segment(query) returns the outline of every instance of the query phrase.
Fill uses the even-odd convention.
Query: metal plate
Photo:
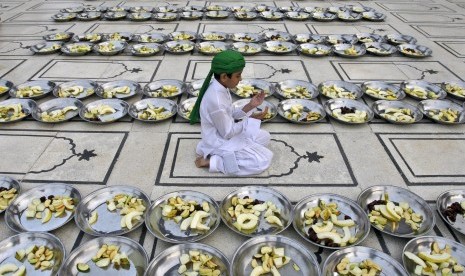
[[[173,246],[165,250],[159,254],[153,259],[144,275],[147,276],[161,275],[166,276],[179,276],[178,269],[180,265],[179,257],[183,254],[189,254],[189,251],[199,251],[203,254],[208,254],[213,257],[212,261],[219,266],[215,269],[219,269],[221,272],[220,276],[229,276],[229,269],[230,265],[228,260],[221,251],[211,246],[199,243],[187,243]]]
[[[142,276],[148,265],[148,257],[144,248],[137,242],[131,239],[124,237],[98,237],[100,238],[95,238],[83,244],[73,251],[65,261],[61,270],[60,271],[60,275],[66,275],[73,276],[80,275],[99,276],[103,275],[122,276],[132,275],[137,276]],[[112,264],[105,269],[97,267],[91,259],[104,244],[111,244],[119,246],[119,251],[126,254],[128,256],[130,263],[130,269],[116,269]],[[77,269],[77,263],[85,263],[89,265],[91,271],[84,273],[80,273]]]
[[[8,190],[15,188],[16,190],[16,198],[21,192],[21,188],[20,184],[16,179],[6,176],[0,176],[0,187],[5,188]],[[4,212],[5,210],[0,209],[0,214]],[[1,102],[0,104],[1,106]]]
[[[328,8],[327,11],[332,13],[337,14],[340,12],[352,12],[352,11],[349,7],[343,6],[332,6]]]
[[[184,93],[186,89],[187,88],[185,83],[179,80],[169,79],[163,79],[165,80],[160,80],[149,83],[145,86],[143,90],[143,94],[149,97],[157,97],[152,94],[157,90],[161,89],[163,85],[169,85],[176,86],[178,91],[175,93],[164,97],[159,95],[158,98],[169,98],[176,97]]]
[[[122,12],[127,11],[131,8],[130,7],[120,6],[122,5],[118,5],[113,7],[109,7],[108,6],[107,11],[112,12]]]
[[[255,43],[241,42],[236,42],[232,44],[232,49],[239,52],[243,55],[254,55],[259,53],[263,51],[263,47],[259,44]]]
[[[254,7],[254,11],[258,12],[271,11],[278,11],[278,8],[273,6],[268,6],[264,4],[259,4]]]
[[[157,12],[162,13],[175,13],[179,10],[178,9],[177,7],[172,5],[167,5],[169,6],[162,6],[156,7],[153,9]]]
[[[398,86],[381,81],[367,81],[362,84],[361,88],[364,94],[374,99],[379,100],[400,100],[404,98],[406,96],[402,89]],[[387,99],[387,98],[375,93],[367,93],[367,89],[372,89],[376,90],[380,89],[380,91],[392,91],[395,95],[395,99]]]
[[[338,55],[342,57],[349,58],[356,58],[365,55],[366,51],[366,49],[364,45],[344,44],[335,44],[337,45],[333,45],[333,52]],[[345,53],[347,52],[345,51],[352,48],[355,49],[356,53],[356,54],[353,55]]]
[[[418,122],[423,118],[423,115],[420,110],[416,107],[410,104],[400,101],[399,101],[377,100],[372,106],[373,111],[376,115],[385,120],[391,123],[396,124],[410,124]],[[388,108],[398,108],[409,109],[411,112],[414,118],[414,122],[403,122],[392,120],[392,119],[381,116],[381,114],[385,113],[384,110]]]
[[[47,197],[51,195],[57,196],[59,195],[72,197],[76,207],[81,200],[81,196],[78,190],[73,187],[72,186],[60,183],[53,183],[51,184],[44,184],[39,187],[33,188],[23,193],[14,200],[6,211],[5,214],[5,222],[10,229],[16,232],[48,232],[59,228],[67,223],[73,218],[76,208],[72,211],[66,210],[66,215],[61,217],[55,217],[53,214],[51,219],[46,223],[42,223],[41,219],[32,218],[34,219],[26,218],[25,211],[34,198],[39,198],[43,196]]]
[[[204,41],[223,41],[229,39],[229,34],[222,32],[204,32],[199,35],[199,38]]]
[[[257,186],[245,186],[227,195],[223,200],[220,207],[220,211],[222,220],[232,231],[246,237],[253,237],[263,235],[270,235],[277,234],[285,230],[292,222],[293,214],[292,205],[288,198],[276,190],[267,187]],[[259,219],[259,224],[253,233],[245,233],[240,231],[233,226],[232,218],[228,212],[228,208],[232,206],[231,199],[235,196],[239,198],[244,198],[245,196],[267,202],[268,201],[273,202],[280,211],[279,219],[281,219],[283,226],[281,227],[274,224],[269,224],[265,219],[262,212]],[[231,273],[234,275],[239,275],[236,273]]]
[[[378,56],[386,56],[391,55],[396,52],[397,52],[397,48],[396,47],[386,43],[372,42],[370,43],[365,43],[364,45],[366,49],[366,51],[370,53],[371,54]]]
[[[136,12],[132,13],[129,13],[127,16],[127,17],[129,20],[137,22],[138,21],[146,21],[151,19],[152,15],[152,13],[148,12]]]
[[[106,98],[103,94],[105,90],[110,89],[127,86],[130,88],[130,92],[128,94],[116,93],[113,97],[113,98],[122,99],[126,99],[136,95],[141,91],[141,87],[140,84],[134,81],[126,80],[116,80],[118,81],[113,81],[105,83],[98,87],[96,91],[96,95],[102,98]]]
[[[160,12],[161,13],[155,13],[153,14],[153,18],[158,21],[166,22],[171,21],[177,20],[178,15],[177,14],[177,13],[168,12],[164,13]]]
[[[233,34],[231,39],[236,42],[259,42],[263,39],[262,35],[255,33],[249,33],[246,32],[242,33],[235,33]]]
[[[410,238],[423,235],[429,232],[435,226],[435,217],[433,212],[427,202],[419,196],[409,190],[394,186],[373,186],[366,189],[358,196],[357,201],[367,214],[369,214],[367,207],[368,204],[375,200],[383,199],[386,192],[389,196],[390,201],[397,202],[407,202],[414,212],[420,214],[424,219],[419,229],[416,233],[402,220],[399,224],[399,226],[396,232],[392,232],[390,227],[386,227],[382,230],[377,228],[379,230],[390,235],[403,238]],[[376,227],[373,223],[372,227]]]
[[[317,57],[321,57],[330,55],[333,51],[333,48],[330,46],[328,46],[321,44],[304,43],[297,46],[297,51],[302,54],[308,56]]]
[[[465,235],[465,218],[462,214],[457,214],[455,223],[453,222],[443,213],[452,203],[456,202],[460,203],[465,200],[465,190],[450,190],[444,192],[438,196],[436,203],[437,209],[442,219],[453,228],[459,232]]]
[[[112,33],[104,34],[104,38],[103,36],[104,41],[117,41],[130,42],[132,39],[134,35],[132,33],[126,32],[116,32]]]
[[[171,40],[176,41],[185,41],[183,40],[195,41],[197,38],[197,33],[188,31],[180,31],[178,32],[173,32],[168,35]]]
[[[194,107],[197,97],[193,98],[190,98],[185,100],[179,105],[178,106],[178,115],[187,120],[191,120],[190,119],[188,115],[189,109]]]
[[[287,54],[293,52],[298,47],[294,44],[289,42],[282,41],[284,42],[278,41],[268,41],[263,44],[263,48],[267,51],[276,54]]]
[[[8,93],[9,91],[14,85],[13,83],[7,80],[1,79],[0,80],[0,95]]]
[[[246,21],[250,21],[256,19],[258,16],[259,15],[255,12],[247,12],[237,11],[239,12],[234,12],[234,16],[237,20]]]
[[[94,236],[117,236],[126,234],[135,230],[144,224],[145,215],[150,205],[150,199],[144,192],[137,188],[130,186],[110,186],[94,191],[83,199],[76,209],[75,221],[78,227],[87,234]],[[134,224],[132,229],[124,228],[121,227],[120,222],[122,218],[118,209],[112,212],[108,210],[106,202],[119,194],[125,194],[142,199],[146,208],[141,219]],[[89,225],[88,220],[94,211],[98,211],[98,219],[93,225]]]
[[[113,21],[114,20],[120,20],[125,19],[128,13],[125,11],[106,11],[108,12],[104,13],[104,17],[105,19]]]
[[[271,117],[269,118],[263,119],[261,120],[263,123],[272,120],[277,114],[277,108],[275,105],[268,101],[264,100],[261,105],[260,105],[253,110],[256,110],[257,111],[253,114],[263,112],[268,106],[268,111],[271,112]],[[233,104],[233,106],[237,108],[241,108],[245,106],[246,104],[250,102],[250,100],[248,99],[242,99],[235,101]]]
[[[295,42],[300,44],[303,43],[320,44],[325,42],[326,38],[326,36],[313,34],[297,34],[293,36],[293,38]]]
[[[418,105],[419,108],[424,115],[430,119],[438,123],[443,124],[449,125],[452,124],[460,124],[465,123],[465,115],[464,108],[460,105],[456,103],[452,102],[448,100],[422,100]],[[450,109],[456,111],[458,111],[459,115],[457,119],[457,121],[451,122],[436,119],[431,116],[430,115],[428,111],[433,110],[440,110],[442,109]]]
[[[414,44],[418,41],[413,37],[408,35],[398,34],[386,34],[385,37],[386,41],[394,45],[407,44]]]
[[[355,84],[344,81],[336,80],[331,80],[320,83],[318,86],[319,93],[329,98],[343,98],[342,96],[340,97],[333,97],[324,92],[323,89],[325,87],[335,86],[341,88],[342,88],[346,91],[349,92],[357,99],[361,98],[363,96],[363,92],[359,86]]]
[[[268,82],[263,80],[257,79],[242,79],[236,87],[232,89],[230,89],[230,91],[239,97],[244,98],[249,98],[237,94],[237,87],[239,87],[242,85],[250,85],[259,90],[259,92],[263,91],[265,93],[265,97],[267,97],[271,96],[274,92],[273,86]]]
[[[325,42],[332,45],[341,44],[354,44],[358,42],[358,38],[354,35],[350,34],[344,34],[340,35],[328,35]]]
[[[361,124],[366,123],[372,120],[374,116],[373,112],[368,106],[363,103],[356,100],[346,99],[342,98],[339,98],[335,99],[331,99],[329,100],[324,104],[326,113],[330,115],[331,117],[340,122],[348,124]],[[347,122],[336,117],[332,114],[333,110],[338,108],[342,108],[343,107],[354,108],[357,110],[365,111],[367,113],[367,117],[365,121],[363,122],[358,123],[354,122]]]
[[[234,6],[230,7],[230,9],[232,12],[251,12],[255,9],[253,7],[247,6]]]
[[[191,5],[187,6],[184,6],[182,9],[182,11],[186,12],[199,11],[203,11],[204,9],[204,7],[199,5]]]
[[[180,40],[178,41],[173,41],[165,42],[164,45],[165,51],[166,51],[172,54],[184,54],[192,52],[194,49],[195,45],[192,41],[184,40]]]
[[[325,261],[322,267],[322,276],[330,276],[339,275],[336,271],[336,267],[340,262],[343,258],[349,258],[350,262],[360,262],[367,259],[370,259],[380,266],[382,269],[381,276],[393,275],[400,276],[408,276],[408,273],[404,269],[400,263],[387,254],[383,252],[367,247],[359,246],[347,248],[336,251],[329,255]]]
[[[229,17],[230,13],[227,11],[206,11],[205,14],[207,18],[216,19],[225,19]]]
[[[298,202],[294,209],[293,227],[305,240],[317,246],[330,249],[340,249],[354,246],[364,241],[368,235],[370,230],[370,224],[364,211],[357,203],[345,197],[335,194],[327,193],[325,194],[316,194],[306,197]],[[337,218],[343,220],[348,216],[355,221],[355,225],[349,228],[352,236],[358,238],[355,243],[344,246],[332,247],[320,244],[309,239],[308,234],[308,229],[312,226],[304,224],[305,220],[304,214],[308,209],[319,206],[320,201],[323,201],[327,203],[336,203],[341,214]],[[336,226],[332,229],[337,229],[337,233],[344,235],[341,227]],[[322,219],[318,219],[318,222],[323,221]]]
[[[85,55],[90,52],[92,51],[93,44],[89,42],[78,42],[74,43],[70,43],[66,44],[61,47],[61,52],[62,52],[67,55],[74,56],[80,56]],[[77,51],[79,50],[76,49],[83,46],[82,50]]]
[[[193,11],[185,11],[180,13],[180,17],[185,20],[198,20],[202,19],[204,14],[203,12]]]
[[[409,276],[415,276],[414,272],[416,264],[405,256],[404,252],[409,251],[416,255],[417,253],[425,251],[431,252],[431,247],[433,242],[437,242],[440,248],[444,248],[448,244],[451,248],[451,256],[458,260],[459,264],[464,265],[465,246],[452,240],[441,237],[435,236],[423,236],[425,237],[420,237],[410,240],[405,246],[403,250],[402,259],[404,267],[407,271]],[[460,275],[461,273],[457,273]]]
[[[380,35],[376,34],[364,33],[357,33],[356,36],[358,40],[359,43],[365,43],[380,42],[384,42],[384,37]]]
[[[281,41],[279,42],[289,41],[292,39],[292,35],[286,32],[274,31],[268,31],[263,34],[264,35],[264,39],[270,41]]]
[[[63,45],[63,42],[41,42],[41,43],[31,46],[30,50],[36,54],[43,54],[41,55],[48,54],[53,54],[59,52]]]
[[[106,42],[101,42],[93,46],[93,51],[98,53],[102,55],[110,56],[111,55],[115,55],[120,53],[124,51],[124,50],[128,45],[128,43],[123,41],[104,41]],[[114,45],[115,48],[113,50],[105,51],[100,50],[100,47],[103,46],[109,47],[110,44]]]
[[[312,12],[312,14],[311,15],[313,20],[318,21],[322,21],[326,22],[335,20],[338,17],[334,14],[329,12]]]
[[[32,113],[32,116],[35,120],[46,123],[58,123],[67,121],[73,118],[79,114],[79,110],[83,105],[81,101],[77,99],[71,98],[57,98],[42,103],[35,108]],[[53,121],[55,122],[44,121],[41,116],[41,112],[50,112],[56,110],[60,110],[68,106],[72,106],[77,107],[77,110],[71,110],[65,113],[65,117],[63,120]]]
[[[213,4],[215,5],[210,5],[205,8],[207,12],[208,11],[228,11],[229,9],[229,7],[221,5]]]
[[[219,41],[205,41],[197,44],[196,45],[197,50],[201,53],[205,55],[215,55],[218,53],[226,50],[229,49],[229,44]]]
[[[346,11],[341,11],[337,13],[337,15],[339,20],[347,22],[352,22],[359,21],[362,19],[362,15],[363,14],[354,12]]]
[[[312,101],[304,99],[289,99],[281,101],[278,105],[278,114],[285,119],[293,123],[302,124],[308,124],[317,122],[322,120],[326,117],[326,113],[321,105]],[[303,105],[303,111],[300,116],[298,120],[291,119],[285,116],[285,112],[289,110],[292,107],[290,106],[298,104]],[[310,121],[304,120],[309,112],[317,112],[321,115],[319,119]]]
[[[75,19],[76,19],[76,13],[59,13],[55,14],[51,17],[54,21],[59,22],[66,22],[71,21]]]
[[[441,88],[448,93],[448,95],[461,100],[465,100],[465,82],[461,81],[447,81],[442,83],[441,84]]]
[[[301,8],[297,6],[283,6],[279,7],[279,9],[281,12],[297,12],[301,11]]]
[[[277,21],[283,19],[284,15],[283,13],[275,11],[264,11],[259,13],[260,18],[265,19],[263,20],[273,21]]]
[[[97,11],[93,12],[90,11],[88,12],[79,13],[77,16],[77,19],[83,21],[99,20],[102,16],[102,13]]]
[[[362,13],[363,19],[370,21],[373,21],[378,22],[383,21],[386,19],[386,15],[382,13],[378,12],[368,11],[370,12],[364,12]]]
[[[154,9],[153,7],[145,6],[134,6],[136,7],[131,7],[129,10],[129,12],[134,13],[144,12],[151,13]]]
[[[54,82],[42,80],[37,80],[35,81],[31,81],[23,83],[12,88],[9,92],[10,96],[12,97],[32,99],[36,99],[44,97],[48,94],[54,89],[56,85]],[[34,96],[28,97],[18,97],[17,92],[18,91],[22,88],[28,87],[32,87],[33,86],[37,86],[41,87],[42,91],[42,93]]]
[[[291,19],[289,20],[300,21],[308,20],[310,18],[310,14],[305,12],[286,12],[285,14],[286,18]]]
[[[251,275],[252,267],[250,264],[254,255],[260,252],[260,248],[264,246],[269,246],[273,247],[284,248],[285,256],[289,256],[292,260],[286,265],[278,270],[281,275],[304,276],[317,276],[321,275],[320,269],[317,261],[315,255],[304,246],[297,242],[289,238],[282,236],[265,235],[265,236],[256,237],[248,240],[239,247],[234,254],[230,268],[230,274],[236,276],[247,276]],[[295,263],[300,269],[300,271],[296,271],[293,267]]]
[[[303,11],[311,14],[315,12],[327,12],[328,10],[329,9],[325,7],[307,6],[309,7],[305,7],[304,6]]]
[[[23,99],[13,98],[11,99],[5,100],[0,102],[0,106],[6,106],[12,104],[17,104],[17,103],[21,104],[23,113],[25,114],[24,116],[13,120],[8,120],[6,121],[0,120],[0,123],[9,123],[18,121],[23,119],[32,113],[32,110],[35,108],[36,104],[33,100],[27,99]]]
[[[84,12],[95,12],[93,11],[100,12],[104,12],[109,8],[105,6],[95,6],[87,5],[85,6],[84,7],[83,13]]]
[[[60,239],[53,235],[48,233],[40,233],[26,232],[28,233],[23,233],[12,236],[0,242],[0,248],[2,249],[0,253],[0,265],[9,263],[18,266],[18,267],[25,266],[26,270],[28,276],[53,276],[58,275],[59,268],[61,268],[66,256],[66,251],[64,246]],[[18,261],[15,257],[17,250],[25,250],[34,245],[39,246],[45,246],[53,250],[54,254],[53,260],[55,265],[50,269],[44,270],[36,269],[26,259],[28,258],[23,259],[23,262]]]
[[[432,51],[429,47],[413,44],[402,44],[398,46],[398,48],[399,52],[405,56],[415,58],[421,58],[428,57],[432,55]]]
[[[99,100],[86,104],[85,107],[81,109],[79,114],[82,119],[88,122],[99,124],[110,123],[118,120],[126,115],[128,111],[129,105],[125,101],[118,99],[102,99],[104,100]],[[94,119],[89,119],[84,116],[85,112],[90,108],[95,107],[99,105],[108,105],[114,108],[116,112],[112,114],[101,115]]]
[[[76,42],[87,42],[96,43],[100,42],[103,38],[103,34],[97,33],[86,33],[88,34],[76,35],[74,36],[72,40]]]
[[[438,86],[429,82],[424,81],[420,80],[408,80],[410,81],[406,81],[402,82],[400,86],[403,91],[408,95],[413,98],[419,100],[423,100],[431,98],[427,94],[427,97],[423,98],[422,98],[410,93],[408,89],[412,89],[415,86],[419,87],[428,92],[433,92],[436,96],[435,100],[436,99],[442,99],[446,97],[447,93]]]
[[[83,92],[75,96],[71,95],[70,98],[84,99],[94,94],[98,87],[98,85],[96,82],[89,80],[75,80],[63,83],[56,86],[53,91],[53,95],[56,97],[60,97],[60,90],[75,86],[82,86],[83,90]]]
[[[193,96],[196,97],[197,97],[199,93],[205,79],[201,79],[192,82],[187,85],[187,90],[186,90],[188,94]]]
[[[159,33],[152,33],[150,34],[143,34],[135,35],[133,39],[133,41],[140,43],[162,43],[167,40],[167,36],[165,34]]]
[[[161,99],[152,98],[148,99],[144,99],[134,103],[131,105],[128,112],[131,117],[137,120],[139,120],[145,122],[157,122],[169,119],[177,113],[177,105],[174,101],[166,99]],[[159,107],[162,106],[167,110],[163,113],[169,112],[169,116],[165,118],[158,120],[152,120],[140,119],[138,116],[138,112],[139,112],[146,109],[147,108],[149,103],[155,107]]]
[[[141,43],[143,44],[139,44],[131,45],[129,48],[132,54],[136,56],[152,56],[158,54],[162,50],[162,46],[160,44],[156,43]],[[144,49],[147,52],[143,52]]]
[[[58,32],[60,33],[55,33],[43,36],[43,39],[47,41],[67,41],[71,39],[73,37],[74,33],[70,32]]]
[[[220,223],[220,217],[218,204],[209,195],[194,191],[182,190],[175,192],[166,194],[156,199],[146,213],[145,217],[147,229],[157,238],[167,242],[174,243],[196,242],[205,238],[214,232]],[[161,205],[166,203],[170,197],[180,197],[184,200],[194,200],[201,204],[204,202],[208,202],[210,206],[210,217],[203,219],[203,223],[211,228],[206,231],[199,231],[190,229],[186,231],[182,231],[180,228],[180,223],[176,223],[174,220],[166,219],[162,216],[162,209]]]
[[[313,84],[307,81],[297,80],[286,80],[284,81],[278,82],[275,87],[276,89],[276,93],[282,97],[288,99],[292,99],[296,97],[289,97],[285,95],[283,91],[287,89],[294,89],[298,86],[305,87],[310,95],[307,97],[303,96],[300,98],[305,99],[311,99],[316,98],[319,94],[317,87]]]

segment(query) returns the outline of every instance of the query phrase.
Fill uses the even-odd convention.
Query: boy
[[[241,79],[242,70],[245,66],[245,61],[242,55],[236,51],[228,50],[218,54],[213,58],[210,71],[201,89],[190,118],[191,124],[199,122],[201,117],[201,128],[202,140],[197,146],[197,156],[195,163],[197,167],[208,167],[210,172],[219,172],[229,175],[242,176],[246,175],[259,174],[270,166],[273,154],[266,146],[270,140],[270,133],[260,129],[261,120],[267,113],[267,108],[262,112],[250,116],[251,111],[261,104],[266,96],[263,92],[253,97],[248,104],[241,109],[233,107],[229,89],[236,87]],[[216,78],[210,83],[212,75]],[[243,119],[236,123],[235,119]]]

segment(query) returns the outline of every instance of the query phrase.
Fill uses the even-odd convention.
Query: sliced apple
[[[404,254],[405,256],[417,264],[424,268],[427,267],[426,263],[420,258],[416,255],[408,251],[405,251]]]
[[[18,267],[14,264],[9,263],[7,264],[1,265],[0,268],[0,275],[2,275],[10,272],[14,272],[18,270]]]
[[[330,232],[324,232],[320,233],[317,233],[317,235],[318,239],[322,240],[323,239],[331,239],[334,243],[339,244],[340,244],[342,240],[340,235],[338,233]]]
[[[52,213],[48,208],[46,209],[45,209],[43,218],[42,219],[42,223],[47,223],[52,217]]]
[[[98,219],[98,213],[97,211],[93,211],[91,214],[91,215],[88,221],[89,225],[92,225],[96,223]]]
[[[447,253],[437,254],[432,254],[425,252],[419,252],[418,255],[422,260],[428,261],[434,263],[440,263],[448,261],[450,259],[451,255]]]
[[[333,223],[329,221],[326,221],[322,223],[319,223],[312,225],[312,229],[316,232],[314,233],[319,233],[330,232],[333,228],[334,224]]]
[[[181,230],[184,231],[188,230],[188,229],[191,224],[193,217],[189,217],[185,219],[184,219],[181,224],[180,227]]]
[[[21,266],[12,276],[25,276],[26,274],[26,268],[25,266]]]
[[[142,216],[143,214],[142,212],[134,211],[132,212],[131,212],[124,217],[125,218],[125,222],[126,226],[129,230],[133,228],[133,226],[132,221],[134,217],[138,216]]]
[[[354,226],[355,224],[354,220],[350,219],[344,220],[338,220],[337,216],[335,214],[331,214],[331,222],[335,225],[341,227],[343,227],[348,226],[346,227]]]
[[[396,209],[398,209],[393,202],[387,202],[386,207],[387,212],[393,217],[395,221],[399,221],[401,220],[401,216],[398,214]]]
[[[398,219],[390,214],[387,210],[387,209],[386,205],[376,205],[379,206],[379,210],[383,216],[389,220],[394,221],[400,221],[400,219]]]

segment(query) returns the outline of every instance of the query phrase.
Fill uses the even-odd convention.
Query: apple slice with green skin
[[[465,211],[465,201],[462,201],[460,204],[460,205],[463,211],[464,209]]]
[[[18,270],[18,266],[17,266],[14,264],[9,263],[7,264],[1,265],[0,268],[0,275],[3,275],[10,272],[14,272]]]
[[[92,212],[88,222],[90,226],[91,225],[92,225],[96,223],[98,219],[98,213],[99,212],[96,211]]]
[[[396,212],[397,206],[392,202],[387,202],[386,207],[387,212],[394,218],[395,218],[395,221],[399,221],[401,220],[401,216]]]
[[[431,254],[424,252],[419,252],[417,256],[426,261],[428,261],[434,263],[442,263],[448,261],[451,257],[451,255],[447,253],[437,254]]]
[[[341,236],[337,233],[331,232],[323,232],[321,233],[317,233],[317,235],[318,239],[322,240],[323,239],[331,239],[334,243],[339,244],[342,242]]]
[[[426,263],[419,257],[416,255],[408,251],[405,251],[404,254],[406,257],[414,262],[424,268],[425,267],[427,267]]]
[[[129,230],[133,228],[133,226],[132,221],[134,217],[138,216],[142,216],[143,214],[142,212],[134,211],[125,216],[125,222],[126,226]]]
[[[12,276],[25,276],[26,274],[26,268],[25,266],[21,266]]]
[[[332,229],[334,225],[332,222],[327,221],[322,224],[316,224],[312,225],[312,229],[316,232],[314,233],[319,233],[330,232]]]
[[[180,227],[181,230],[184,231],[188,230],[189,227],[193,218],[191,217],[187,217],[189,218],[184,219],[181,224]]]
[[[390,214],[387,210],[387,209],[386,205],[377,205],[380,206],[379,209],[379,210],[383,216],[389,220],[397,222],[398,221],[400,221],[400,219],[398,219]]]
[[[337,216],[335,214],[331,214],[331,220],[334,225],[342,227],[348,226],[346,227],[354,226],[355,224],[355,223],[352,219],[342,220],[338,220]]]
[[[52,211],[51,213],[50,208],[49,210],[48,208],[44,210],[44,215],[42,221],[42,223],[47,223],[52,217]]]

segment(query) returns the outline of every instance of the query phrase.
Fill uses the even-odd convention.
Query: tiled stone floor
[[[219,201],[230,192],[244,185],[265,185],[279,190],[295,203],[306,195],[333,192],[355,200],[362,190],[374,185],[393,185],[407,188],[423,197],[435,208],[435,200],[440,193],[449,189],[464,188],[465,126],[442,126],[424,119],[416,125],[406,126],[392,125],[377,119],[366,125],[356,126],[340,124],[331,119],[312,125],[294,125],[277,118],[263,125],[272,135],[271,149],[275,157],[269,170],[260,175],[247,178],[229,178],[194,167],[194,145],[199,139],[200,126],[191,126],[181,117],[155,124],[143,124],[126,117],[118,122],[107,125],[93,125],[77,119],[61,124],[42,124],[29,118],[19,123],[0,125],[0,173],[17,178],[25,189],[52,182],[72,183],[84,196],[105,186],[126,184],[139,187],[154,199],[170,191],[189,189],[208,193]],[[360,84],[368,80],[383,80],[397,83],[409,79],[420,79],[436,83],[451,80],[462,80],[465,75],[465,0],[450,0],[324,1],[280,1],[250,2],[220,1],[211,3],[253,5],[261,3],[273,6],[328,6],[361,5],[371,7],[387,15],[385,22],[294,22],[287,20],[276,22],[263,21],[241,22],[231,18],[224,21],[205,20],[197,21],[156,22],[102,21],[56,23],[49,18],[60,9],[78,5],[111,6],[147,6],[166,5],[167,2],[129,1],[1,0],[0,5],[0,78],[19,84],[29,80],[50,80],[58,83],[76,79],[91,79],[100,83],[121,79],[133,80],[143,85],[154,80],[172,78],[188,82],[204,78],[209,68],[210,58],[197,53],[179,56],[167,54],[144,58],[131,56],[129,52],[110,57],[93,54],[82,57],[72,57],[56,54],[43,56],[35,55],[28,48],[41,41],[43,35],[61,31],[70,31],[75,33],[124,31],[133,33],[170,32],[180,30],[192,31],[261,32],[272,29],[298,33],[334,34],[367,32],[379,34],[400,33],[414,36],[420,44],[431,48],[434,55],[425,59],[412,59],[396,55],[389,57],[366,56],[352,60],[335,57],[313,58],[292,54],[281,56],[266,54],[246,58],[248,64],[243,73],[244,78],[260,78],[272,82],[290,79],[308,80],[316,84],[326,80],[340,79]],[[400,261],[402,249],[408,240],[395,238],[373,230],[362,244],[388,253]],[[222,225],[214,234],[202,241],[219,248],[231,259],[235,249],[245,240]],[[92,237],[82,233],[72,222],[54,232],[64,242],[68,253]],[[156,239],[144,227],[128,235],[143,245],[151,258],[171,245]],[[437,225],[430,234],[443,236],[464,243],[465,237],[444,224],[436,214]],[[320,264],[331,251],[319,249],[300,238],[290,227],[283,235],[296,239],[317,255]],[[16,234],[7,228],[2,214],[0,220],[0,240]],[[171,5],[206,5],[204,1],[170,1]],[[371,105],[374,101],[365,97],[361,100]],[[132,103],[142,98],[137,96],[127,102]],[[98,100],[93,95],[87,102]],[[319,97],[318,101],[323,104],[326,99]],[[50,96],[38,102],[50,100]],[[180,103],[186,96],[177,99]]]

